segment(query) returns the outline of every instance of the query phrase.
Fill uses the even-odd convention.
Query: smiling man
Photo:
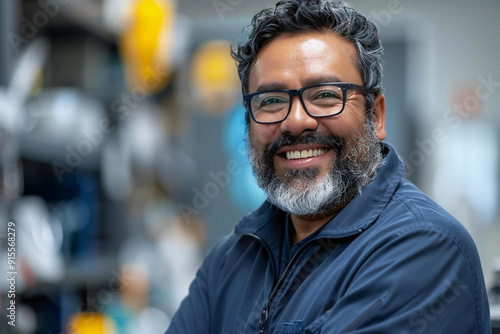
[[[404,167],[393,147],[381,141],[385,138],[385,98],[381,91],[381,62],[382,48],[375,25],[342,2],[286,0],[254,16],[248,41],[233,48],[233,57],[237,60],[246,114],[250,159],[259,184],[268,193],[268,200],[258,209],[242,219],[231,234],[220,241],[206,258],[167,333],[228,333],[490,333],[489,310],[481,267],[475,245],[466,231],[458,222],[402,176]]]
[[[253,93],[244,96],[253,120],[250,124],[250,148],[252,164],[260,186],[266,190],[270,202],[290,214],[294,229],[291,230],[294,241],[299,241],[325,224],[371,181],[382,161],[380,140],[385,138],[384,122],[385,116],[384,95],[378,94],[369,113],[365,113],[365,95],[371,91],[363,86],[363,80],[356,64],[356,51],[352,44],[340,36],[329,31],[305,31],[299,34],[283,32],[260,50],[249,74],[248,90]],[[287,92],[284,88],[302,88],[297,93]]]

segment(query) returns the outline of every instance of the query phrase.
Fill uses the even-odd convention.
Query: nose
[[[318,128],[318,123],[317,119],[308,115],[305,110],[300,98],[296,94],[293,98],[290,112],[285,120],[281,124],[281,128],[282,132],[289,132],[297,136],[301,135],[303,132],[310,131],[314,131]]]

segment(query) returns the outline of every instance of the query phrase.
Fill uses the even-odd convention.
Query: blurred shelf
[[[94,261],[84,261],[75,263],[68,268],[67,269],[62,283],[74,286],[78,286],[88,288],[92,288],[107,287],[110,283],[110,281],[116,279],[120,269],[117,262],[116,255],[108,255],[103,257],[99,256],[98,260]]]
[[[49,164],[51,165],[57,162],[67,167],[72,169],[76,168],[93,171],[99,169],[100,157],[100,146],[93,146],[92,152],[89,155],[83,156],[76,152],[81,159],[81,163],[68,165],[67,158],[73,154],[67,149],[68,145],[72,149],[76,151],[76,147],[79,143],[74,143],[70,140],[61,140],[57,142],[37,135],[24,134],[18,137],[18,143],[21,156],[28,159]]]
[[[490,316],[492,328],[492,334],[495,334],[500,333],[500,305],[496,304],[497,305],[490,305]]]
[[[67,267],[65,271],[64,276],[61,280],[48,282],[43,280],[37,281],[35,286],[26,288],[19,292],[19,295],[24,296],[31,297],[45,294],[65,287],[69,287],[73,290],[88,290],[102,288],[109,288],[110,286],[114,289],[118,289],[118,285],[120,281],[120,270],[115,256],[104,256],[95,261],[83,261],[78,263],[74,263]]]
[[[495,321],[497,326],[500,327],[500,305],[490,305],[490,317],[493,323],[493,321]]]
[[[88,0],[84,1],[69,1],[61,2],[53,12],[54,14],[51,18],[46,28],[50,31],[53,27],[59,31],[73,31],[75,28],[80,29],[93,36],[103,41],[111,43],[116,43],[116,38],[108,30],[103,23],[102,1],[96,0]],[[39,2],[31,1],[24,1],[24,13],[26,17],[30,18],[41,10]]]

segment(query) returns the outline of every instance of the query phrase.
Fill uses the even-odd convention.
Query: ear
[[[373,111],[374,109],[374,116],[373,120],[376,126],[376,135],[379,140],[383,140],[386,136],[385,125],[385,117],[386,113],[385,96],[380,93],[375,97]]]

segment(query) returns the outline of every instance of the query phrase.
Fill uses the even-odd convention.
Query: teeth
[[[311,150],[313,149],[308,150],[296,151],[290,151],[286,152],[286,157],[288,160],[304,158],[313,157],[319,156],[324,154],[329,150],[322,148],[321,149],[317,149]]]

